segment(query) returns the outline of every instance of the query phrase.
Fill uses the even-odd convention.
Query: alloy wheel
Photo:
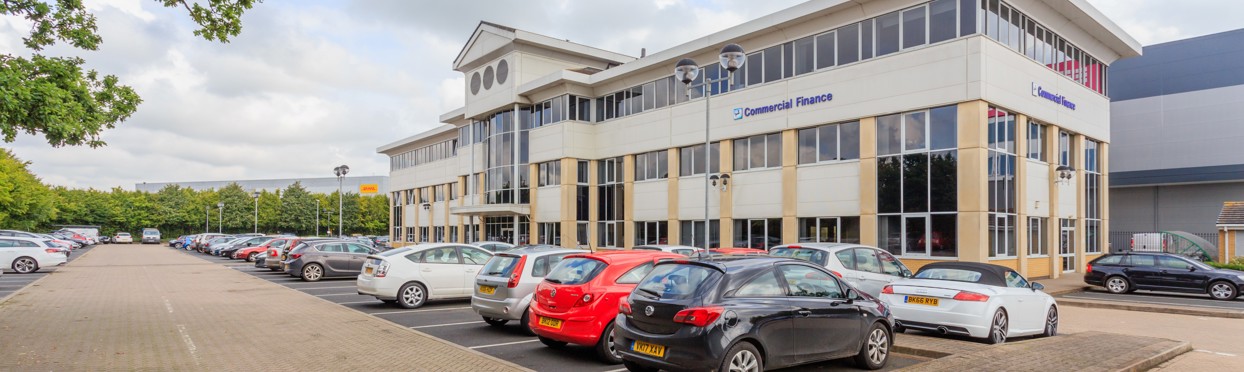
[[[37,268],[37,264],[33,259],[26,257],[21,257],[14,263],[13,267],[16,272],[24,274],[33,272]]]
[[[876,327],[869,336],[867,347],[867,351],[868,357],[873,364],[880,365],[885,362],[888,352],[889,341],[885,330]]]
[[[1123,279],[1118,277],[1111,277],[1107,282],[1106,286],[1109,291],[1113,293],[1122,293],[1126,291],[1128,286],[1127,282]]]
[[[304,279],[311,281],[315,281],[320,279],[322,275],[322,269],[317,265],[309,265],[304,268]]]
[[[411,285],[406,288],[403,292],[401,297],[404,304],[412,307],[421,303],[422,303],[424,295],[422,288],[416,285]]]
[[[744,349],[736,353],[732,358],[729,365],[729,372],[757,372],[760,370],[756,355],[749,350]]]
[[[1047,313],[1047,316],[1045,328],[1045,336],[1054,336],[1057,334],[1058,322],[1059,322],[1058,315],[1056,308],[1051,307]]]
[[[1212,285],[1210,292],[1211,296],[1217,299],[1230,299],[1235,297],[1235,291],[1230,284],[1223,282],[1219,282]]]
[[[998,311],[995,316],[992,327],[991,338],[994,344],[1000,344],[1006,342],[1006,334],[1008,326],[1008,321],[1006,313],[1002,311]]]

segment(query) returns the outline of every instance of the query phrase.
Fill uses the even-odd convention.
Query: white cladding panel
[[[797,171],[797,216],[806,217],[831,216],[855,216],[860,214],[860,164],[857,160],[841,163],[808,165],[800,166]]]
[[[1050,173],[1049,164],[1029,159],[1024,159],[1027,163],[1026,188],[1026,196],[1027,204],[1025,208],[1027,214],[1034,217],[1050,217]]]
[[[416,215],[421,208],[418,204],[411,204],[403,208],[403,218],[404,226],[414,226],[415,219]]]
[[[457,159],[456,169],[454,170],[457,175],[466,175],[471,174],[471,170],[474,169],[476,173],[481,172],[484,168],[484,155],[483,146],[479,144],[474,144],[468,147],[458,149],[458,154],[455,158]],[[476,164],[472,168],[472,161]]]
[[[704,218],[705,194],[705,180],[704,175],[698,175],[694,176],[684,176],[679,179],[678,218],[681,220],[701,220]],[[720,207],[721,195],[717,188],[711,188],[710,185],[708,203],[709,206],[708,211],[710,218],[717,218],[720,214]]]
[[[456,159],[462,155],[454,158],[444,159],[429,163],[422,164],[408,168],[391,172],[390,175],[391,184],[394,190],[402,190],[443,184],[457,181],[459,163]]]
[[[642,181],[633,183],[634,192],[633,195],[633,221],[650,221],[667,220],[669,215],[668,188],[668,180],[663,180]],[[700,206],[704,205],[701,201]]]
[[[773,218],[782,216],[782,196],[781,169],[768,169],[756,171],[733,172],[730,185],[733,189],[733,218]]]
[[[1059,195],[1059,201],[1058,218],[1076,218],[1077,214],[1077,198],[1076,185],[1077,181],[1074,177],[1070,182],[1059,184],[1055,186]],[[1081,226],[1076,227],[1081,228]]]
[[[536,222],[556,222],[561,220],[561,209],[560,186],[547,186],[536,189],[536,209],[533,214]]]
[[[431,216],[432,225],[437,226],[446,226],[446,219],[445,214],[447,207],[447,202],[433,202],[430,209],[429,213]]]
[[[982,62],[979,66],[982,86],[982,99],[1015,112],[1026,114],[1033,118],[1102,141],[1109,142],[1110,107],[1109,99],[1016,52],[988,39],[972,38],[979,41]],[[1050,93],[1064,96],[1066,100],[1076,104],[1074,110],[1036,95],[1035,90],[1037,86]]]

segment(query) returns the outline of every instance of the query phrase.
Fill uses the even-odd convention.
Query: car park
[[[687,258],[678,254],[657,251],[626,250],[567,255],[537,286],[530,309],[529,326],[543,344],[557,349],[569,343],[593,347],[598,358],[606,363],[615,364],[623,362],[614,337],[614,320],[619,310],[619,301],[630,293],[657,261],[664,259]]]
[[[286,268],[284,262],[288,260],[288,256],[291,251],[303,243],[310,243],[320,241],[335,240],[331,238],[303,238],[293,237],[290,241],[279,248],[270,248],[267,252],[266,266],[273,271],[285,271]]]
[[[118,232],[113,236],[112,241],[113,244],[133,244],[133,238],[130,233],[126,232]]]
[[[770,256],[794,258],[808,261],[824,267],[834,275],[845,280],[854,287],[874,297],[879,297],[883,287],[895,281],[912,276],[912,272],[894,256],[887,252],[878,248],[849,243],[801,243],[772,247],[769,252]]]
[[[244,237],[230,236],[223,236],[209,241],[206,248],[204,249],[204,253],[219,257],[219,252],[224,249],[231,246],[236,242],[238,242],[248,239]]]
[[[472,245],[452,243],[430,243],[389,250],[366,257],[362,272],[358,277],[356,283],[358,294],[373,296],[387,303],[395,303],[407,309],[422,307],[429,299],[471,298],[476,276],[492,256],[492,253]]]
[[[1043,292],[1044,287],[1038,283],[1030,282],[1014,270],[998,265],[967,262],[936,262],[924,266],[911,278],[897,281],[883,288],[881,298],[891,309],[895,318],[895,330],[900,333],[907,328],[977,338],[992,344],[1004,343],[1008,338],[1033,335],[1052,336],[1058,332],[1058,307],[1053,297]]]
[[[68,261],[68,254],[60,248],[50,247],[43,239],[11,236],[0,237],[0,270],[7,269],[17,273],[25,274],[37,272],[42,268],[62,265]]]
[[[1139,290],[1207,294],[1218,300],[1233,300],[1240,296],[1244,288],[1244,272],[1225,269],[1217,269],[1203,263],[1174,254],[1147,252],[1130,252],[1126,253],[1105,255],[1090,262],[1085,269],[1084,283],[1103,287],[1111,293],[1129,293]]]
[[[208,245],[212,240],[226,236],[224,234],[212,233],[205,233],[197,235],[191,243],[191,249],[199,252],[204,253]]]
[[[378,252],[373,248],[367,247],[357,242],[338,240],[328,240],[301,244],[289,252],[288,258],[283,264],[287,273],[308,282],[318,281],[324,278],[357,276],[361,271],[364,261],[369,255]]]
[[[692,256],[698,253],[704,252],[704,249],[696,247],[677,245],[639,245],[632,248],[636,250],[652,250],[661,251],[680,254],[684,256]]]
[[[621,311],[616,320],[615,336],[625,367],[631,371],[684,370],[757,371],[827,360],[853,357],[858,367],[877,370],[887,364],[892,343],[892,317],[886,306],[877,299],[858,291],[820,266],[801,260],[770,257],[731,257],[706,260],[671,260],[658,263],[620,305]]]
[[[473,246],[481,248],[493,253],[506,251],[512,249],[517,245],[508,243],[495,241],[482,241],[478,242],[469,243]]]
[[[259,258],[264,256],[268,249],[275,247],[279,249],[291,240],[287,238],[277,237],[268,237],[270,238],[254,246],[241,248],[234,252],[231,257],[235,259],[244,259],[249,262],[252,262]]]
[[[472,309],[484,319],[487,324],[500,327],[511,321],[516,321],[530,333],[528,310],[536,287],[552,269],[567,255],[582,251],[547,245],[520,247],[493,255],[475,278],[471,305]]]
[[[161,235],[159,230],[154,228],[145,228],[142,230],[141,243],[144,244],[159,244],[161,241]]]

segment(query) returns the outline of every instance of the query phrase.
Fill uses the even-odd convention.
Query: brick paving
[[[525,371],[519,366],[400,326],[162,246],[101,246],[0,303],[0,370],[80,370],[85,371],[118,370],[304,371],[325,370],[437,371]]]
[[[973,351],[955,354],[903,369],[905,371],[1090,371],[1145,371],[1192,349],[1190,343],[1159,338],[1088,331],[1068,335],[1011,342],[1002,345],[986,347]]]

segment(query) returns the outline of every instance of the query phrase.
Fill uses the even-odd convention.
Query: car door
[[[785,264],[778,266],[778,273],[782,277],[788,296],[795,311],[792,322],[798,342],[794,344],[797,361],[802,362],[828,359],[853,354],[858,351],[858,347],[863,331],[863,315],[856,305],[846,304],[846,286],[830,274],[821,269],[805,265]]]
[[[795,307],[786,295],[786,286],[781,283],[775,268],[770,268],[751,278],[737,289],[727,296],[726,305],[735,310],[740,319],[745,319],[751,323],[752,331],[766,347],[769,364],[786,365],[796,363],[796,347],[802,340],[793,325],[793,320]]]
[[[903,279],[911,276],[911,271],[895,257],[887,252],[879,250],[874,250],[881,264],[881,272],[882,276],[878,277],[878,281],[882,281],[881,288],[900,279]],[[870,292],[875,297],[878,295]]]
[[[856,269],[849,273],[843,273],[844,277],[848,276],[855,277],[858,284],[852,283],[857,288],[873,296],[878,296],[882,288],[888,281],[885,276],[881,271],[881,264],[875,250],[864,248],[856,248],[852,250],[854,257]]]
[[[371,249],[361,244],[349,243],[346,246],[348,251],[347,254],[349,257],[349,270],[355,274],[360,272],[367,256],[371,253]]]
[[[1147,289],[1165,289],[1165,283],[1161,277],[1156,256],[1144,254],[1134,254],[1128,256],[1128,266],[1122,270],[1136,288]]]
[[[460,260],[457,248],[453,246],[447,246],[424,250],[422,254],[422,259],[419,265],[419,271],[426,283],[430,295],[438,297],[449,297],[460,296],[464,294],[462,279],[464,268]]]
[[[1029,282],[1020,274],[1012,270],[1008,270],[1005,274],[1006,290],[1012,302],[1007,308],[1011,315],[1011,323],[1015,325],[1016,330],[1031,331],[1043,328],[1045,317],[1044,296],[1039,292],[1031,289]]]
[[[0,238],[0,270],[11,270],[13,262],[17,257],[18,245],[16,244],[16,240]]]
[[[473,294],[475,282],[477,276],[485,263],[490,259],[492,255],[486,251],[477,248],[466,246],[459,246],[458,248],[463,264],[463,281],[461,290],[463,294]]]
[[[350,258],[346,251],[345,243],[327,243],[319,246],[319,251],[321,255],[321,259],[327,268],[325,272],[325,276],[338,276],[343,275],[349,271]]]
[[[1205,271],[1201,271],[1195,270],[1194,266],[1190,263],[1181,258],[1166,256],[1159,256],[1160,274],[1164,282],[1168,284],[1168,287],[1182,291],[1197,292],[1203,292],[1207,286],[1209,277]]]

